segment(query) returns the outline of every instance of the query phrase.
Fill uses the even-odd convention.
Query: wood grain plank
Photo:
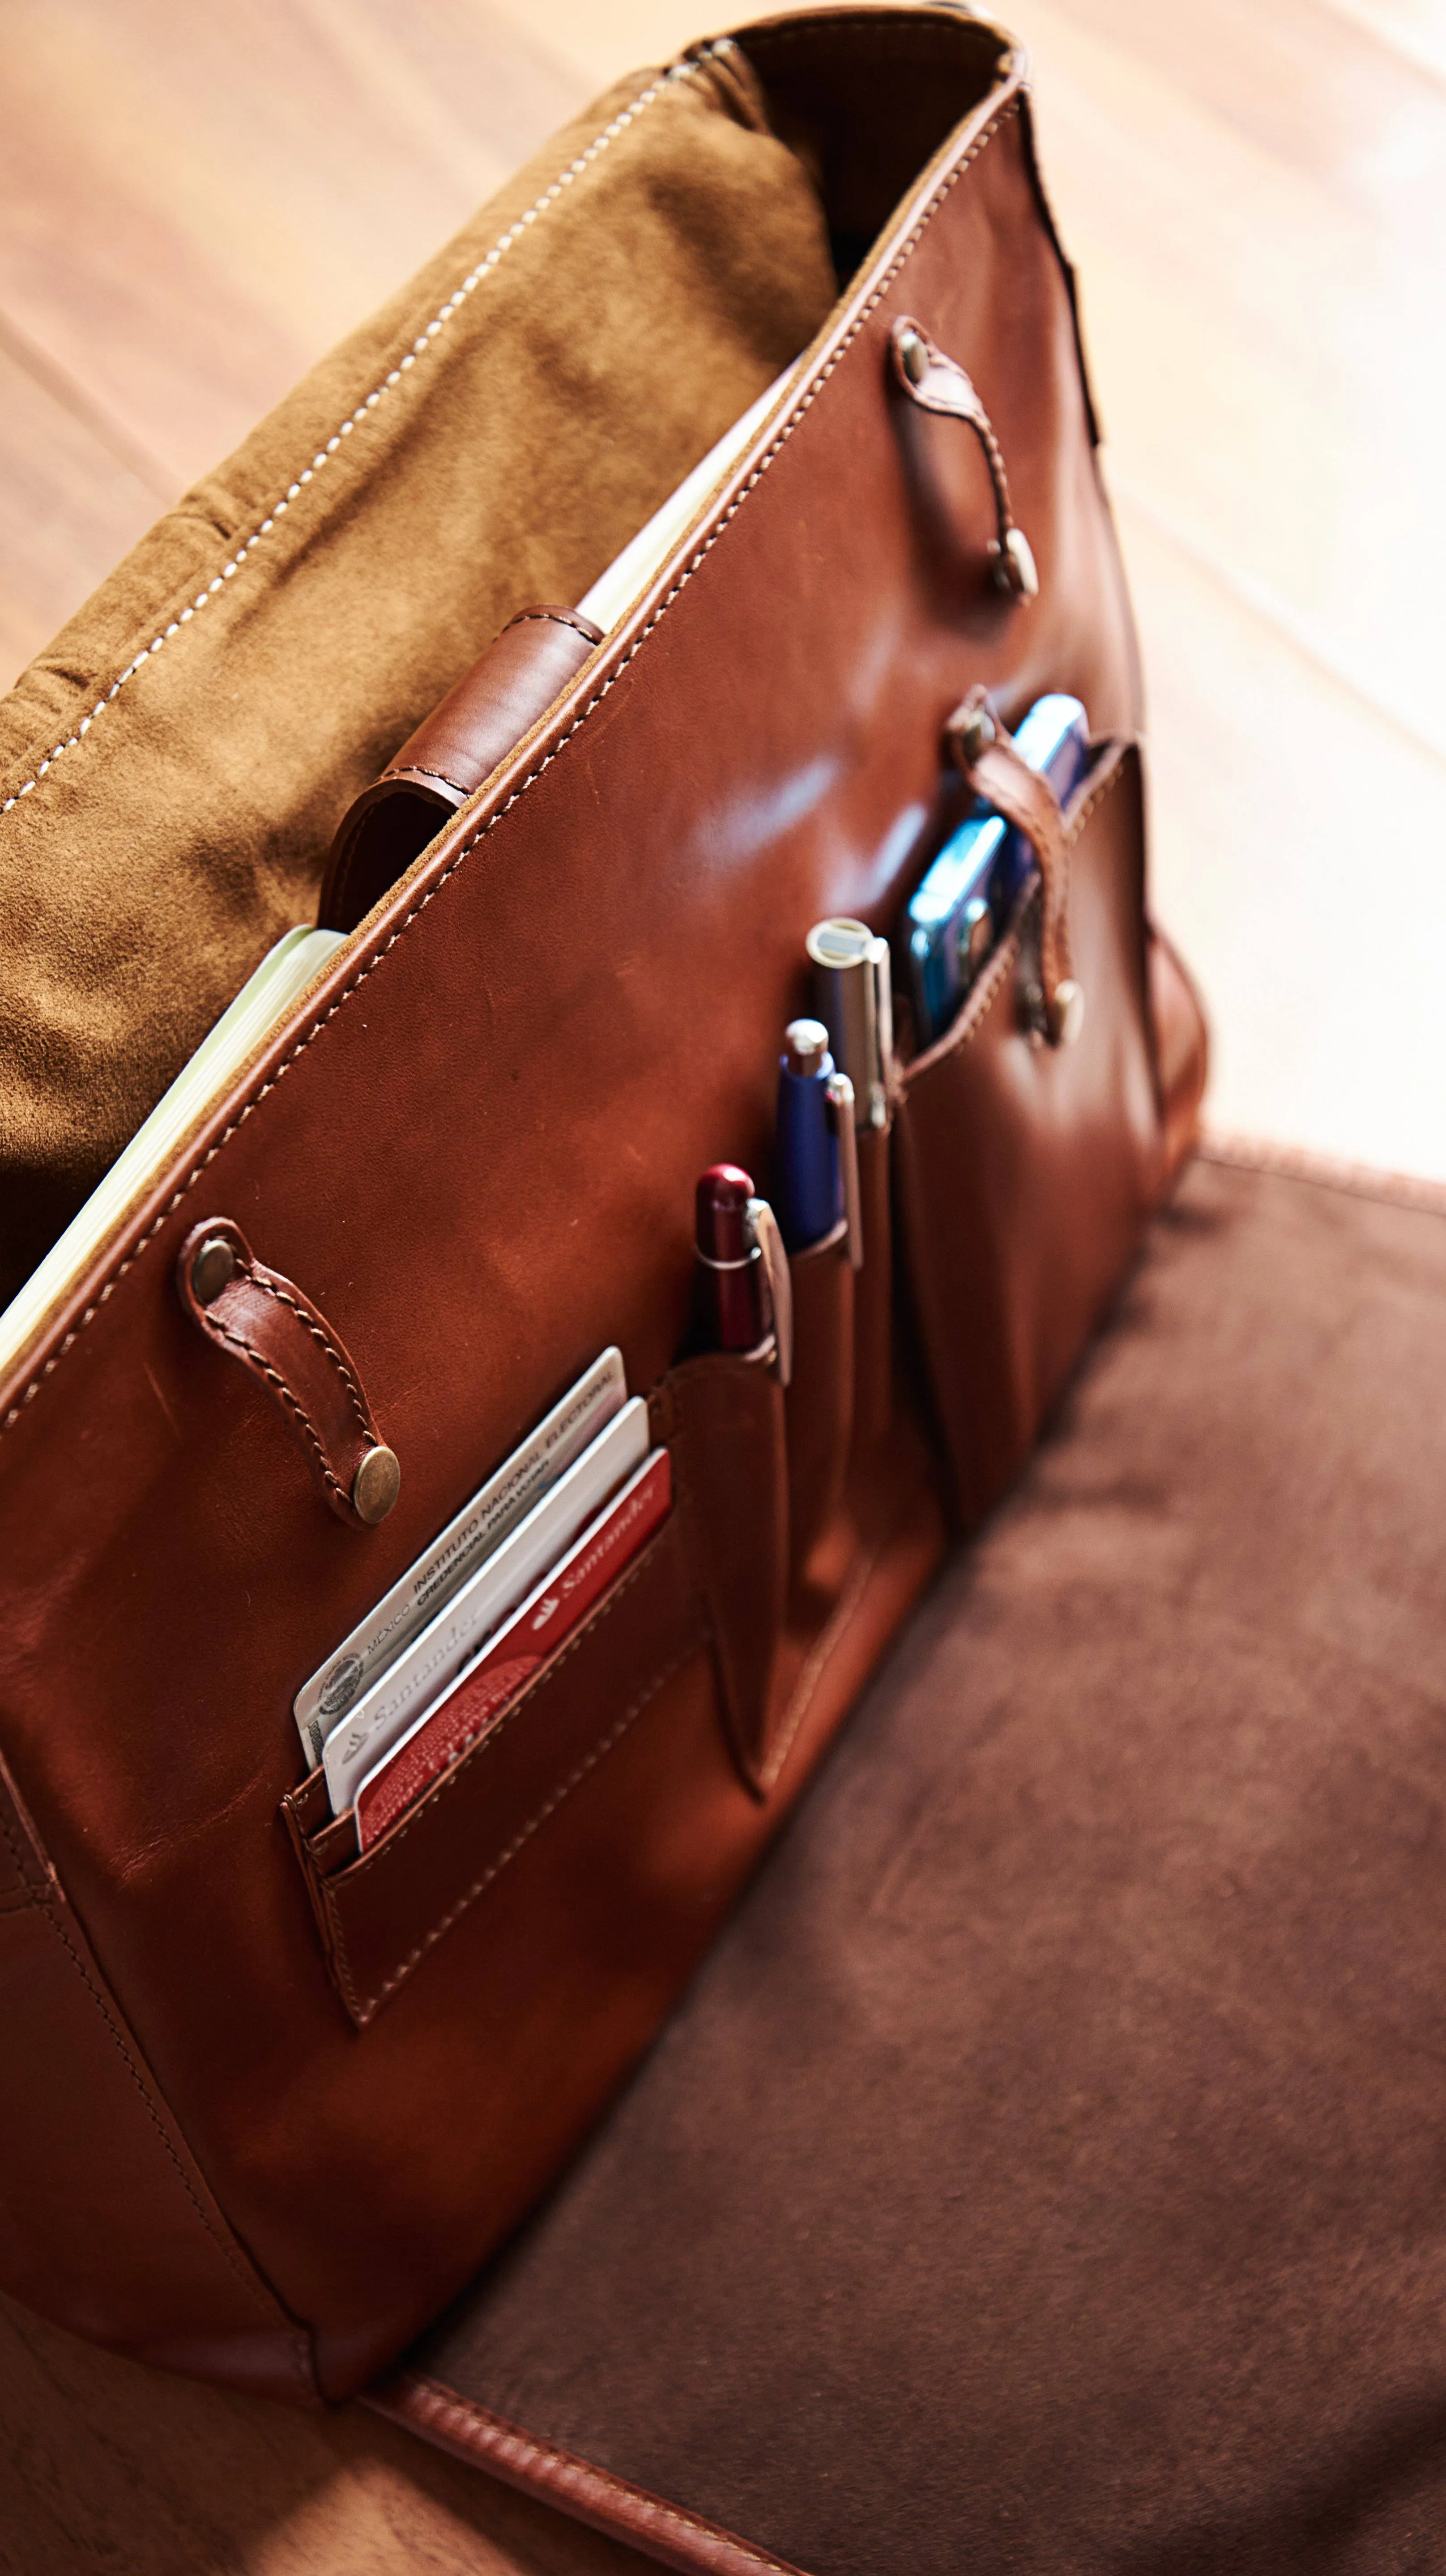
[[[584,85],[531,37],[465,0],[415,0],[401,13],[372,0],[237,0],[228,11],[177,13],[171,0],[14,0],[0,16],[0,89],[7,101],[7,151],[0,165],[0,331],[37,357],[50,386],[70,384],[86,423],[99,422],[160,505],[219,460],[317,357],[409,275],[578,104]],[[40,647],[109,567],[118,551],[103,504],[110,469],[71,451],[76,493],[75,574],[54,553],[52,582],[40,581],[21,495],[0,487],[0,581],[12,669]]]
[[[311,2415],[170,2377],[83,2344],[0,2299],[0,2576],[224,2576],[412,2576],[422,2567],[438,2576],[643,2576],[651,2563],[544,2509],[356,2407]]]

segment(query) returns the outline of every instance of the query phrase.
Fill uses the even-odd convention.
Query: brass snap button
[[[198,1304],[204,1307],[213,1304],[230,1284],[235,1275],[237,1264],[236,1248],[227,1237],[217,1235],[203,1239],[192,1258],[190,1279],[192,1291]]]
[[[395,1453],[386,1445],[377,1445],[368,1450],[359,1463],[354,1479],[351,1498],[353,1507],[365,1526],[376,1526],[387,1517],[397,1500],[400,1483],[400,1465]]]

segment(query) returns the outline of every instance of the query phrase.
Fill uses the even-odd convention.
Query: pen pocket
[[[719,1692],[732,1753],[746,1785],[761,1797],[768,1764],[775,1658],[784,1613],[789,1567],[789,1492],[783,1392],[777,1379],[772,1339],[749,1354],[705,1353],[677,1365],[649,1397],[654,1440],[669,1447],[672,1460],[675,1516],[681,1525],[694,1581],[706,1605],[716,1662]]]
[[[833,1233],[790,1259],[793,1323],[793,1369],[784,1404],[786,1430],[790,1583],[806,1583],[811,1558],[839,1517],[852,1442],[855,1399],[855,1273],[850,1263],[847,1229],[842,1222]]]
[[[890,1199],[891,1127],[862,1128],[857,1143],[863,1264],[854,1282],[854,1386],[851,1461],[855,1469],[867,1474],[891,1428],[895,1416],[893,1238]]]
[[[1128,744],[1106,744],[1066,814],[1069,943],[1085,1010],[1075,1041],[1051,1046],[1036,1031],[1027,998],[1038,969],[1038,879],[1024,888],[1008,931],[948,1034],[907,1068],[893,1133],[896,1201],[911,1304],[963,1524],[976,1525],[1013,1479],[1136,1246],[1155,1190],[1162,1148],[1149,1031],[1143,920],[1143,793],[1138,751]]]
[[[448,1988],[461,1979],[477,2010],[479,1965],[494,1972],[486,1991],[489,2020],[504,2023],[523,2000],[500,1994],[495,1974],[550,1970],[575,1981],[566,1945],[598,1957],[625,1932],[630,1879],[671,1804],[684,1805],[695,1784],[675,1777],[688,1729],[677,1724],[678,1702],[713,1697],[703,1653],[705,1624],[676,1509],[572,1636],[500,1716],[360,1858],[352,1815],[331,1819],[319,1770],[283,1801],[283,1813],[306,1883],[332,1980],[354,2023],[362,2029],[444,1937],[475,1916],[470,1935],[448,1940]],[[544,1940],[533,1923],[515,1938],[518,1913],[545,1916],[552,1928]]]

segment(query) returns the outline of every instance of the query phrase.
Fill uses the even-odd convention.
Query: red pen
[[[720,1164],[709,1168],[700,1178],[696,1192],[696,1239],[704,1336],[713,1347],[729,1352],[755,1349],[765,1333],[762,1263],[749,1218],[755,1193],[751,1177],[738,1166]]]

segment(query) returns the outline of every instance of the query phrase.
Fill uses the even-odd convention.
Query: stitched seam
[[[292,1311],[317,1343],[334,1366],[346,1386],[355,1416],[363,1434],[369,1441],[375,1438],[374,1427],[354,1377],[338,1349],[315,1316],[308,1313],[295,1297],[273,1279],[264,1275],[252,1264],[244,1271],[252,1285]]]
[[[45,1914],[54,1935],[63,1946],[114,2043],[201,2224],[254,2299],[273,2318],[274,2308],[237,2249],[232,2248],[217,2232],[198,2197],[167,2133],[148,2089],[103,1998],[91,1978],[80,1955],[57,1915],[54,1895],[35,1895],[33,1902]],[[0,1804],[0,1828],[21,1875],[25,1876],[23,1855],[7,1815]]]
[[[816,1640],[790,1706],[783,1733],[767,1757],[762,1783],[771,1792],[778,1782],[826,1668],[842,1636],[853,1621],[885,1548],[893,1535],[901,1514],[897,1514],[857,1566],[846,1590]]]
[[[499,265],[503,257],[607,148],[656,100],[668,83],[694,74],[697,66],[677,65],[640,93],[582,152],[493,244],[424,326],[411,348],[345,419],[278,496],[265,506],[260,520],[205,586],[132,660],[79,723],[36,767],[32,776],[0,802],[0,815],[8,812],[36,788],[65,752],[78,746],[125,685],[243,569],[254,552],[353,433],[431,349],[437,337]]]
[[[1322,1187],[1384,1205],[1430,1215],[1446,1216],[1446,1184],[1319,1154],[1313,1149],[1206,1127],[1196,1149],[1200,1159],[1220,1167],[1245,1170]]]
[[[290,1407],[312,1444],[325,1481],[343,1501],[349,1503],[350,1499],[331,1468],[321,1435],[302,1403],[285,1379],[259,1351],[239,1333],[217,1318],[207,1328],[244,1355],[266,1378]]]
[[[559,1786],[493,1862],[364,2003],[357,1998],[346,1953],[344,1929],[339,1920],[331,1882],[323,1882],[339,1977],[348,2005],[358,2023],[365,2024],[429,1951],[494,1881],[624,1735],[654,1696],[696,1651],[698,1637],[690,1636],[684,1646],[656,1673],[636,1699]]]
[[[619,2496],[639,2500],[662,2520],[727,2543],[768,2576],[795,2576],[795,2571],[771,2555],[759,2553],[753,2545],[716,2523],[617,2476],[610,2471],[528,2433],[422,2374],[408,2374],[409,2383],[424,2391],[429,2403],[441,2417],[455,2416],[472,2425],[492,2431],[541,2460],[551,2462],[562,2470],[577,2469]]]
[[[261,1088],[241,1109],[170,1197],[151,1224],[8,1411],[0,1428],[0,1438],[7,1434],[120,1283],[223,1148],[346,1003],[380,965],[473,851],[542,775],[616,683],[788,441],[922,239],[936,212],[968,169],[1010,121],[1020,116],[1023,92],[1015,92],[960,160],[942,179],[895,258],[816,380],[810,385],[716,525],[684,567],[607,681],[585,704],[556,744],[457,852],[381,946],[291,1048]]]
[[[407,783],[416,778],[432,778],[465,798],[467,791],[445,773],[422,763],[410,762],[400,766],[389,768],[382,776],[377,784]]]

